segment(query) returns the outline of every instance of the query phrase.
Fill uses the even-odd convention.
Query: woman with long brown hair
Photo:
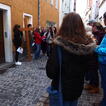
[[[71,12],[73,13],[70,13],[64,17],[63,21],[57,36],[53,41],[54,43],[52,52],[47,62],[46,69],[47,76],[51,79],[52,79],[52,84],[51,82],[52,89],[57,90],[58,90],[59,80],[59,66],[57,52],[57,47],[59,47],[61,51],[62,58],[61,65],[61,82],[63,98],[63,105],[66,106],[77,106],[78,100],[82,92],[83,88],[85,72],[88,70],[90,64],[88,63],[89,59],[93,59],[90,57],[92,57],[94,52],[94,48],[96,47],[96,42],[90,37],[86,35],[86,31],[85,30],[84,25],[81,18],[79,14],[75,13]],[[55,106],[51,104],[50,104],[50,106]]]

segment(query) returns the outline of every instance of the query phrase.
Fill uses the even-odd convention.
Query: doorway
[[[13,57],[12,42],[12,37],[11,34],[12,36],[11,31],[11,7],[7,5],[0,3],[0,61],[3,62],[13,62]]]
[[[5,60],[4,45],[4,41],[3,28],[3,11],[4,10],[0,9],[0,63],[3,63]]]
[[[33,16],[30,14],[24,13],[23,16],[23,27],[26,28],[28,24],[31,24],[33,27]],[[26,35],[25,37],[26,33],[25,35],[26,32],[24,30],[23,35],[24,42],[23,45],[24,51],[23,55],[26,56],[27,54],[27,47],[26,44],[27,46],[26,42],[27,44],[26,39]]]

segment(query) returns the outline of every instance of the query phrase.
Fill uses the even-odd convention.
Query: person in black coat
[[[88,77],[89,82],[86,86],[85,84],[85,88],[84,86],[85,90],[88,90],[88,92],[94,94],[95,93],[99,93],[100,92],[99,85],[99,81],[100,83],[99,78],[98,70],[99,68],[98,60],[95,60],[95,56],[94,58],[93,56],[94,60],[90,62],[92,63],[92,64],[89,71],[86,75],[86,77]],[[92,26],[92,32],[96,41],[97,45],[101,45],[100,44],[105,34],[105,31],[102,25],[98,22],[94,22]],[[95,67],[93,67],[94,64]],[[96,55],[98,56],[97,53]]]
[[[20,25],[16,24],[13,29],[14,35],[13,43],[14,45],[16,50],[15,55],[15,64],[17,65],[21,65],[22,63],[18,61],[19,53],[18,51],[17,53],[17,50],[20,46],[21,48],[22,42],[22,35],[23,35],[21,31],[18,29],[20,29]]]
[[[101,103],[94,103],[93,106],[106,106],[106,64],[105,60],[106,56],[105,54],[106,52],[105,53],[106,49],[105,46],[106,48],[106,31],[104,37],[102,40],[100,44],[96,49],[96,51],[98,54],[99,70],[101,78],[101,86],[103,89],[103,97],[101,101],[99,102]],[[103,15],[104,20],[104,24],[106,27],[106,11]],[[101,58],[102,62],[100,60]]]
[[[94,49],[96,46],[96,42],[90,37],[86,35],[86,33],[81,17],[76,13],[70,13],[64,17],[62,24],[59,31],[58,35],[53,41],[53,48],[52,52],[49,57],[46,66],[46,73],[49,78],[53,80],[52,81],[51,85],[53,89],[58,90],[59,80],[59,64],[57,58],[57,49],[55,49],[59,46],[61,48],[62,60],[62,64],[61,68],[62,74],[62,82],[61,80],[62,85],[62,89],[64,105],[65,106],[75,104],[72,106],[77,106],[78,98],[79,98],[81,94],[83,89],[85,72],[89,70],[88,69],[90,65],[89,61],[93,59],[90,57],[94,56]]]

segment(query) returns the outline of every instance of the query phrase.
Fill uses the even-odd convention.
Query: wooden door
[[[3,29],[3,10],[0,10],[0,63],[4,62],[4,56],[5,58],[4,51],[4,42]]]

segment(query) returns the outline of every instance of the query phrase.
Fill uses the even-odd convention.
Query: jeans
[[[101,102],[101,106],[106,106],[106,64],[100,64],[99,67],[99,69],[101,77],[101,85],[103,89],[103,93],[104,91],[103,96],[104,96]]]
[[[65,101],[63,105],[64,106],[77,106],[78,102],[78,100],[74,100],[76,101],[71,101],[67,102]]]
[[[40,56],[41,44],[36,44],[36,48],[35,52],[34,59],[38,59]]]

